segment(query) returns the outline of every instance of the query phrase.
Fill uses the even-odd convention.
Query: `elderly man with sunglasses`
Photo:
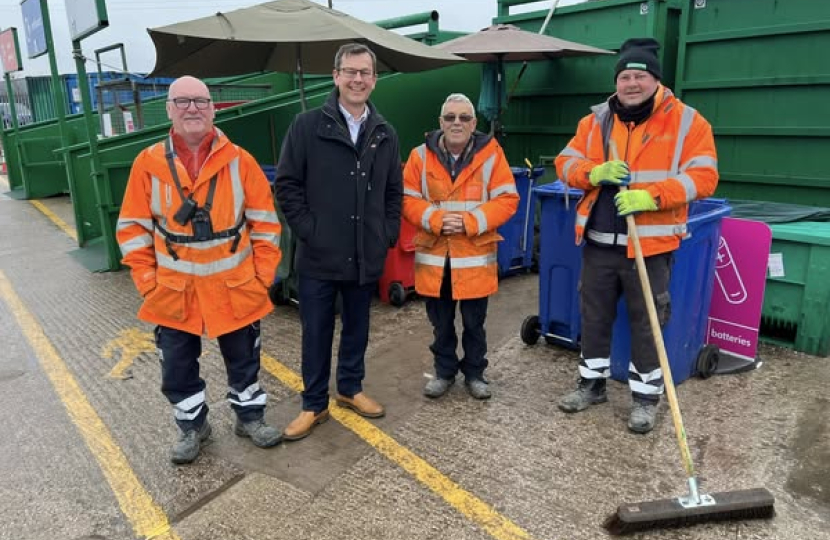
[[[155,340],[161,358],[162,391],[173,406],[175,421],[181,432],[170,459],[178,465],[196,460],[201,444],[211,435],[205,382],[199,375],[202,333],[217,339],[227,372],[227,399],[236,415],[235,433],[261,447],[272,447],[281,441],[281,433],[263,421],[267,395],[257,382],[260,365],[260,319],[272,310],[267,291],[281,257],[279,242],[281,230],[268,181],[256,160],[250,154],[231,142],[213,123],[215,112],[207,86],[195,77],[180,77],[170,86],[167,112],[173,126],[167,138],[142,151],[133,163],[118,222],[117,237],[123,258],[144,301],[137,317],[155,325]]]
[[[424,386],[424,396],[437,399],[451,388],[459,371],[464,375],[466,389],[475,399],[489,399],[492,393],[483,373],[488,366],[485,321],[489,296],[498,291],[497,244],[503,239],[495,230],[515,213],[519,200],[513,176],[502,149],[495,139],[476,130],[475,110],[470,100],[462,94],[450,94],[442,106],[439,129],[427,134],[425,143],[412,150],[404,170],[404,217],[419,229],[415,239],[415,284],[417,292],[426,298],[427,315],[433,326],[434,339],[430,348],[434,357],[435,376]],[[463,325],[462,342],[464,356],[460,361],[457,352],[458,339],[455,327],[455,312],[458,304]]]

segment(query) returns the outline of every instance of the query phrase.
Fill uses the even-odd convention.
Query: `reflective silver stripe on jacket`
[[[169,269],[184,274],[203,277],[212,275],[236,268],[250,256],[252,252],[251,245],[248,246],[225,258],[205,263],[197,263],[180,259],[176,260],[162,252],[156,251],[156,256],[159,267]],[[188,247],[193,247],[195,244],[188,244]]]
[[[450,258],[450,266],[454,269],[473,268],[486,266],[497,262],[497,255],[493,253],[485,255],[456,258]],[[430,266],[444,267],[446,258],[442,256],[432,255],[416,252],[415,257],[416,264],[420,264]]]
[[[605,245],[609,245],[628,246],[628,236],[625,234],[617,234],[597,231],[590,228],[585,234],[587,238],[595,242]]]
[[[582,214],[577,214],[575,223],[576,223],[577,228],[578,227],[584,228],[586,225],[588,220],[588,216],[580,215]]]
[[[692,158],[680,167],[680,171],[685,171],[691,168],[710,168],[717,170],[718,163],[716,159],[711,156],[702,155],[704,156],[696,156]]]
[[[426,164],[426,144],[420,144],[416,149],[416,151],[420,157],[422,162],[421,184],[422,196],[425,199],[429,201],[430,200],[428,187],[427,183]]]
[[[519,194],[514,183],[509,183],[494,189],[489,192],[489,197],[492,199],[497,197],[502,194],[508,193]]]
[[[672,172],[668,170],[638,170],[636,171],[631,171],[631,183],[644,183],[661,182],[666,180],[672,176]]]
[[[488,224],[487,217],[481,209],[476,209],[471,213],[476,220],[478,229],[478,233],[479,235],[488,230]]]
[[[578,158],[572,158],[567,161],[563,167],[563,180],[566,182],[572,182],[573,179],[570,178],[570,172],[571,168],[578,164]],[[567,197],[566,200],[567,202]]]
[[[422,199],[423,195],[419,192],[408,188],[404,188],[404,195],[407,195],[416,198]]]
[[[450,212],[466,211],[474,211],[483,203],[475,201],[440,201],[442,202],[434,203],[436,207]]]
[[[482,202],[486,202],[489,198],[489,187],[491,180],[495,162],[496,156],[497,155],[493,154],[485,161],[482,167],[483,168],[482,177],[483,186],[482,191]]]
[[[421,225],[426,231],[431,232],[430,223],[430,217],[437,209],[436,207],[431,205],[432,206],[427,207],[422,216]]]
[[[639,238],[673,236],[673,235],[686,236],[687,224],[678,224],[674,225],[640,225],[636,226]],[[618,234],[601,232],[590,229],[584,234],[587,238],[595,242],[606,245],[628,246],[628,236],[625,234]]]
[[[562,156],[570,157],[585,158],[585,155],[581,152],[567,145],[560,153],[559,155]]]
[[[145,230],[145,233],[134,237],[119,244],[122,255],[125,256],[133,251],[151,246],[153,242],[151,234],[153,227],[152,220],[137,218],[119,218],[116,227],[116,231],[121,231],[134,226],[138,226]]]
[[[125,256],[134,251],[148,247],[153,245],[153,241],[152,237],[148,232],[132,238],[119,244],[120,250],[123,256]]]

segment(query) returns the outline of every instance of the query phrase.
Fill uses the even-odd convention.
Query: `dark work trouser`
[[[585,379],[607,378],[610,374],[610,361],[612,341],[612,331],[617,311],[617,304],[621,294],[625,295],[631,330],[631,362],[629,366],[629,386],[635,398],[651,401],[658,400],[663,391],[663,378],[652,334],[646,306],[634,259],[629,259],[622,249],[611,247],[599,247],[589,243],[584,246],[580,282],[580,302],[582,321],[582,356],[579,367],[580,376]],[[673,257],[671,252],[644,258],[661,327],[669,320],[671,309],[669,287]]]
[[[328,408],[328,396],[335,317],[335,308],[338,292],[342,297],[341,318],[342,325],[337,365],[337,393],[349,397],[361,392],[365,371],[365,353],[368,343],[371,301],[377,286],[377,282],[361,285],[356,281],[320,280],[299,275],[299,306],[302,325],[302,343],[303,409],[317,413]]]
[[[483,379],[483,374],[488,364],[486,357],[487,349],[485,325],[488,302],[488,297],[457,301],[452,299],[452,288],[449,264],[447,264],[444,271],[439,298],[426,298],[426,308],[428,317],[433,326],[434,340],[430,348],[433,354],[436,376],[443,379],[453,379],[460,370],[467,380]],[[464,357],[459,363],[457,352],[458,340],[455,325],[455,311],[458,303],[463,325],[462,342]]]
[[[202,352],[201,336],[158,325],[155,330],[155,339],[161,361],[162,373],[162,392],[173,406],[176,423],[184,431],[200,428],[206,419],[208,407],[205,397],[205,382],[199,375],[199,358]],[[228,386],[227,399],[241,421],[249,422],[263,417],[267,396],[258,384],[258,373],[260,366],[260,322],[254,323],[218,337],[219,346],[226,367]]]

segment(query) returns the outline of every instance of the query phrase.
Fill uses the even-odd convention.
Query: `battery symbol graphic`
[[[716,279],[727,301],[732,304],[739,304],[744,302],[747,298],[747,292],[725,239],[721,236],[716,257]]]

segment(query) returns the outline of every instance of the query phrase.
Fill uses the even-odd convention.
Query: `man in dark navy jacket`
[[[317,425],[328,419],[328,392],[337,294],[342,296],[341,320],[342,328],[337,367],[337,404],[370,418],[382,417],[385,412],[382,406],[363,392],[362,383],[365,373],[364,357],[368,340],[371,299],[383,270],[387,249],[395,245],[399,231],[402,199],[402,175],[397,134],[368,100],[377,80],[376,55],[365,45],[347,43],[336,53],[333,75],[336,88],[322,107],[296,116],[283,143],[275,184],[277,201],[297,239],[297,264],[300,310],[303,329],[302,347],[303,404],[301,414],[284,429],[284,439],[289,441],[304,438]]]

